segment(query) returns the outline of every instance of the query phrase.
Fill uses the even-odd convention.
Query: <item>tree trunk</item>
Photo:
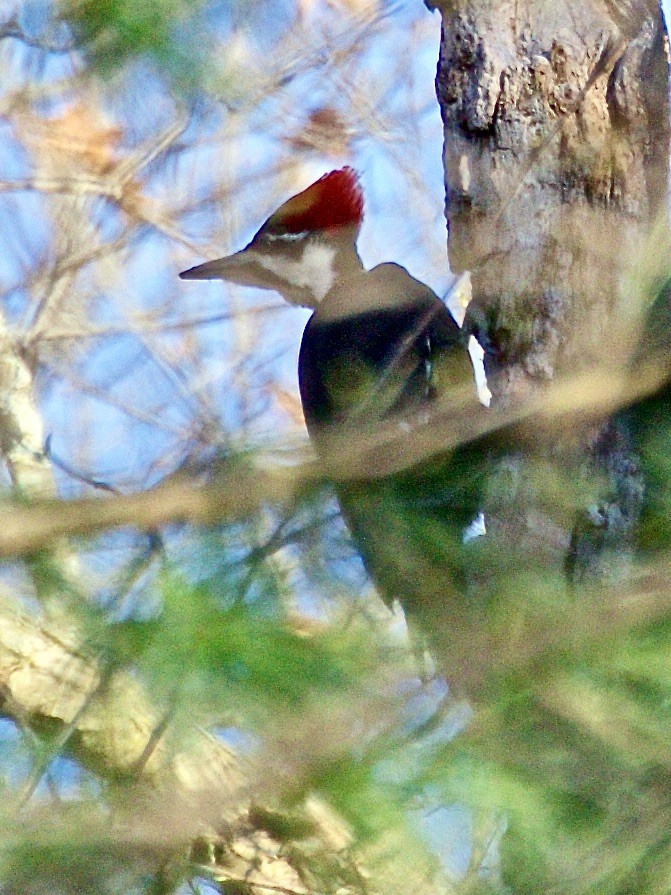
[[[588,0],[567,4],[530,0],[456,0],[440,5],[443,22],[437,89],[444,123],[449,257],[454,274],[470,272],[473,296],[466,323],[482,343],[493,406],[522,404],[549,380],[589,368],[609,376],[619,375],[630,353],[637,322],[668,247],[666,222],[669,122],[667,42],[661,10],[655,0],[629,4]],[[503,460],[511,485],[505,497],[487,503],[489,525],[518,556],[528,548],[548,568],[567,568],[577,577],[610,568],[614,556],[626,554],[635,529],[644,485],[626,427],[619,422],[582,418],[561,429],[539,432]],[[547,512],[547,501],[537,495],[538,458],[551,458],[574,483],[595,472],[606,485],[577,505],[576,513]]]

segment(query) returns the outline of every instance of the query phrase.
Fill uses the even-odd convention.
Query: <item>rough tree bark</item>
[[[495,406],[524,404],[547,380],[597,366],[616,375],[626,361],[645,293],[668,246],[666,221],[669,123],[667,42],[661,10],[656,0],[626,3],[591,0],[560,4],[547,0],[456,0],[439,4],[444,24],[436,87],[444,123],[449,257],[454,273],[470,271],[473,295],[467,322],[485,347],[488,379]],[[600,500],[582,509],[583,519],[549,518],[524,482],[529,447],[505,458],[513,485],[507,506],[488,505],[490,526],[518,556],[527,548],[558,569],[568,563],[574,575],[601,573],[626,552],[635,527],[644,486],[627,432],[621,425],[597,416],[567,431],[535,432],[533,454],[551,456],[574,478],[595,470],[609,483]]]

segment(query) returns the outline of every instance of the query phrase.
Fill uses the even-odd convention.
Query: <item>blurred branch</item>
[[[224,825],[239,847],[233,872],[247,875],[250,883],[263,879],[270,884],[288,881],[299,890],[300,877],[276,847],[273,861],[265,860],[262,874],[256,863],[258,830],[247,820],[249,770],[242,760],[206,731],[198,731],[187,750],[173,755],[162,741],[166,718],[158,717],[135,677],[125,672],[109,673],[71,638],[5,604],[0,613],[0,686],[4,713],[40,730],[57,731],[57,752],[66,746],[85,766],[111,780],[133,780],[132,799],[122,822],[117,806],[115,829],[124,831],[128,848],[139,844],[145,853],[147,848],[163,858],[172,848],[182,851],[195,838]],[[19,808],[24,808],[25,790]],[[38,781],[30,778],[33,789]]]
[[[126,673],[115,673],[110,679],[97,661],[90,656],[74,635],[38,622],[5,603],[0,614],[0,684],[5,702],[21,709],[21,717],[39,726],[51,721],[74,725],[77,736],[69,743],[84,764],[108,775],[139,775],[158,780],[168,773],[168,756],[163,744],[155,742],[151,757],[145,755],[147,744],[155,739],[154,732],[159,722],[137,681]],[[219,795],[225,791],[239,798],[243,774],[237,759],[219,743],[214,750],[208,738],[207,751],[220,755],[216,762],[190,768],[191,784],[209,774],[219,778]]]
[[[594,418],[602,418],[652,391],[667,375],[652,361],[637,370],[635,381],[616,370],[586,373],[549,386],[524,407],[487,410],[480,408],[475,414],[471,402],[444,408],[434,415],[398,422],[384,422],[367,434],[359,431],[354,439],[351,432],[334,433],[328,440],[327,460],[322,463],[306,459],[287,467],[268,460],[255,462],[225,461],[215,464],[212,479],[203,483],[186,473],[177,473],[151,490],[135,494],[101,498],[35,500],[29,505],[6,509],[0,531],[0,556],[8,557],[35,553],[61,537],[89,535],[112,528],[130,526],[149,530],[174,522],[205,524],[242,519],[267,504],[290,504],[307,488],[317,485],[324,477],[339,480],[369,478],[372,469],[379,478],[496,432],[518,425],[520,437],[532,439],[535,429],[584,425]]]
[[[355,53],[381,24],[401,7],[402,3],[378,4],[375,0],[356,12],[341,16],[340,21],[327,35],[317,41],[307,29],[297,29],[295,34],[289,33],[271,66],[266,66],[261,74],[251,86],[240,104],[232,103],[235,114],[245,114],[269,96],[276,95],[280,89],[286,87],[301,75],[307,72],[332,67],[332,63],[338,58],[351,60]]]
[[[28,554],[43,549],[54,540],[65,535],[86,535],[116,527],[131,526],[150,529],[173,522],[190,522],[209,524],[219,521],[243,518],[267,502],[281,503],[292,499],[303,484],[317,478],[316,466],[308,463],[294,468],[263,471],[259,468],[242,469],[239,464],[231,464],[231,469],[218,476],[216,481],[200,484],[185,474],[177,474],[153,489],[138,494],[117,496],[109,500],[85,498],[71,501],[52,500],[38,501],[31,505],[14,509],[7,513],[0,537],[0,556]]]
[[[43,451],[44,437],[42,421],[34,400],[32,371],[10,336],[5,324],[4,316],[0,315],[0,449],[6,461],[13,485],[26,496],[42,496],[55,494],[55,486],[51,466]]]
[[[13,16],[0,26],[0,40],[11,39],[15,39],[27,46],[47,53],[66,54],[71,52],[76,49],[76,45],[74,41],[70,39],[65,39],[57,40],[51,34],[41,39],[33,38],[26,34],[19,24],[15,17]]]
[[[138,332],[143,334],[152,333],[159,333],[189,329],[232,320],[241,313],[247,316],[262,316],[276,312],[286,310],[286,304],[279,303],[271,305],[261,305],[257,307],[245,307],[244,311],[228,311],[196,317],[170,321],[157,320],[155,315],[133,315],[126,324],[96,326],[92,324],[79,328],[54,328],[40,336],[43,342],[74,339],[88,339],[105,338],[117,335],[125,335]]]

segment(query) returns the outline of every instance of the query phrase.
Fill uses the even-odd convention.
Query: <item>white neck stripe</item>
[[[334,285],[336,277],[334,262],[337,248],[322,242],[306,241],[301,258],[295,260],[277,256],[271,252],[266,253],[259,250],[255,252],[257,263],[293,287],[308,290],[319,303]]]

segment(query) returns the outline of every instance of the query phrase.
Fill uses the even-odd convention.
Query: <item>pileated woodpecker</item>
[[[478,408],[472,369],[462,333],[442,301],[427,287],[394,262],[365,271],[355,246],[363,216],[363,197],[356,173],[347,167],[327,174],[273,212],[244,250],[180,273],[183,279],[217,279],[278,291],[288,302],[315,309],[303,335],[298,369],[301,399],[310,436],[322,456],[332,448],[331,432],[347,432],[352,438],[373,436],[377,426],[396,427],[409,439],[418,438],[413,422],[444,406],[452,394]],[[480,510],[477,466],[467,448],[422,458],[421,449],[409,465],[384,475],[374,468],[334,484],[344,515],[369,572],[385,598],[416,608],[444,605],[457,580],[465,528]]]

